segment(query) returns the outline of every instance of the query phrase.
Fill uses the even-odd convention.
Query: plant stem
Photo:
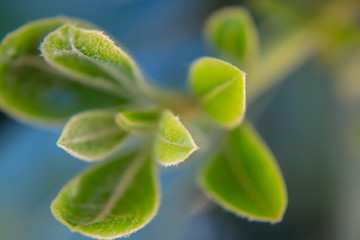
[[[310,24],[297,31],[281,41],[264,56],[261,59],[256,67],[256,71],[252,72],[247,83],[247,100],[250,102],[281,81],[288,75],[316,54],[320,43],[317,31],[316,24]]]
[[[356,1],[345,1],[331,1],[326,5],[323,8],[316,17],[307,22],[308,23],[279,42],[265,55],[261,58],[259,63],[255,67],[256,71],[251,72],[251,76],[249,73],[249,80],[247,83],[247,99],[249,103],[269,89],[278,83],[304,63],[313,57],[324,48],[329,37],[328,33],[329,22],[343,22],[345,19],[351,22],[357,22],[357,6]]]

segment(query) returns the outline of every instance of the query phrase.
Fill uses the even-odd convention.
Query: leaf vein
[[[213,89],[208,92],[202,96],[202,100],[205,102],[208,101],[222,91],[223,91],[227,88],[236,80],[238,76],[236,76],[232,78],[232,79],[225,82],[217,86]]]
[[[104,129],[100,131],[93,133],[88,134],[69,139],[70,140],[61,140],[60,142],[63,144],[78,143],[82,143],[88,141],[92,141],[94,140],[103,138],[116,135],[121,133],[121,130],[117,127],[113,127],[105,129]]]

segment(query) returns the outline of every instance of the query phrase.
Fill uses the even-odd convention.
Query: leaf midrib
[[[137,157],[133,162],[132,160],[122,172],[124,173],[124,174],[120,176],[117,184],[115,188],[114,189],[113,193],[109,198],[108,202],[105,205],[102,211],[100,211],[98,215],[93,220],[86,224],[77,227],[82,227],[103,221],[111,212],[111,211],[119,200],[126,192],[139,171],[142,165],[142,164],[146,158],[142,153],[141,155]]]
[[[117,135],[122,133],[121,128],[120,130],[118,126],[114,127],[103,129],[100,131],[87,134],[73,138],[67,140],[61,139],[59,142],[59,143],[64,144],[74,144],[83,143],[89,141],[93,141],[95,140],[104,138]]]
[[[85,85],[85,87],[106,93],[116,97],[123,98],[129,98],[129,96],[126,96],[127,94],[124,95],[122,90],[120,93],[119,89],[114,89],[114,87],[110,86],[104,87],[99,84],[88,84],[83,80],[79,81],[79,79],[74,77],[69,74],[63,72],[53,67],[49,67],[47,63],[37,56],[31,55],[24,55],[12,61],[13,66],[29,66],[33,67],[50,74],[59,75],[64,77],[65,76],[67,81],[70,81],[83,84]],[[116,88],[118,88],[117,85]]]
[[[72,50],[60,50],[52,53],[53,58],[55,58],[64,55],[64,56],[72,54],[77,55],[84,58],[88,60],[99,67],[114,78],[114,82],[107,79],[103,77],[90,77],[82,73],[78,73],[73,70],[70,70],[72,74],[76,74],[82,83],[93,85],[97,87],[101,87],[109,93],[114,95],[118,95],[121,97],[125,97],[129,98],[131,96],[126,92],[133,92],[133,89],[128,82],[131,82],[128,77],[124,74],[120,74],[120,72],[116,73],[112,71],[110,66],[104,67],[110,63],[102,62],[98,62],[90,57],[85,55],[78,51]],[[60,64],[56,63],[57,66],[61,68],[66,72],[70,72],[66,69],[64,69]],[[100,79],[96,81],[92,80],[90,83],[86,80],[90,78],[93,79]],[[51,62],[55,62],[55,60],[47,60]],[[126,90],[126,91],[122,88],[123,86]],[[119,85],[115,84],[118,83]]]
[[[253,199],[257,206],[267,213],[268,213],[272,214],[271,209],[269,212],[269,209],[265,202],[261,199],[261,194],[256,190],[257,188],[252,182],[251,178],[248,173],[245,169],[243,164],[242,163],[242,156],[237,155],[232,151],[229,148],[228,151],[224,154],[224,158],[225,158],[227,162],[231,172],[237,181],[237,182],[240,186],[240,187],[244,189],[244,193],[251,199]],[[233,156],[237,156],[235,157],[238,158],[238,161],[235,161]],[[241,174],[238,173],[241,172]]]
[[[161,139],[160,140],[171,145],[173,145],[181,147],[188,149],[190,149],[190,150],[196,147],[193,144],[192,146],[184,145],[174,142],[171,142],[173,141],[167,139],[159,133],[158,135],[157,133],[157,137]]]
[[[219,85],[218,85],[214,88],[206,93],[201,97],[202,101],[206,102],[210,100],[218,94],[228,88],[231,84],[237,80],[238,76],[236,76],[231,79]]]

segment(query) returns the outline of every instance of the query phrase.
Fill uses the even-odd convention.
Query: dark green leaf
[[[201,102],[206,112],[220,125],[226,128],[233,128],[241,123],[243,119],[246,107],[245,86],[245,82],[246,74],[234,66],[228,63],[214,58],[204,57],[197,60],[192,64],[189,75],[190,86],[192,90]]]
[[[62,124],[73,114],[89,109],[104,107],[111,107],[124,103],[124,99],[112,96],[96,89],[87,87],[74,81],[68,77],[65,76],[47,64],[40,56],[39,46],[43,38],[51,31],[68,22],[77,23],[81,25],[88,26],[88,24],[72,19],[57,17],[32,22],[22,27],[7,35],[0,45],[0,103],[1,109],[17,119],[33,123],[52,124]]]
[[[234,129],[229,135],[224,147],[219,154],[215,156],[200,177],[200,184],[205,192],[221,206],[230,211],[238,215],[252,220],[270,222],[274,223],[282,220],[287,204],[287,194],[285,184],[280,170],[272,154],[253,128],[247,124],[243,124],[243,126]]]
[[[116,124],[115,120],[116,110],[93,110],[87,112],[78,114],[71,118],[65,126],[57,144],[66,151],[72,155],[83,160],[90,161],[101,160],[111,155],[123,145],[127,138],[128,134]]]
[[[52,212],[56,219],[66,226],[72,231],[78,232],[90,237],[100,239],[112,239],[127,236],[145,226],[156,214],[159,206],[160,196],[158,182],[154,169],[154,163],[148,156],[131,154],[128,154],[89,169],[76,177],[67,184],[60,192],[54,201],[51,207]]]

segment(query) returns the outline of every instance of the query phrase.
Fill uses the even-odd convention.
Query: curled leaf
[[[135,93],[138,84],[142,81],[142,77],[134,61],[107,36],[101,32],[93,29],[80,28],[71,24],[66,24],[48,35],[44,40],[41,46],[41,51],[47,62],[62,71],[72,76],[75,76],[77,80],[83,83],[100,88],[112,94],[130,98],[129,93]]]
[[[76,115],[70,119],[68,123],[65,126],[57,144],[66,151],[75,157],[88,161],[100,160],[108,157],[121,147],[127,138],[128,134],[115,123],[115,118],[116,110],[93,110]]]
[[[200,176],[200,184],[203,190],[221,206],[230,211],[238,215],[252,220],[275,223],[282,220],[288,202],[286,188],[281,172],[274,158],[269,150],[255,131],[248,123],[231,131],[223,149],[212,159],[210,163]]]
[[[203,57],[192,63],[189,76],[190,85],[191,89],[198,98],[206,111],[209,115],[214,120],[221,126],[225,128],[233,128],[242,122],[246,108],[245,85],[246,74],[234,66],[228,63],[218,59],[207,57]]]
[[[188,158],[192,153],[198,149],[198,148],[187,129],[183,126],[178,117],[174,116],[169,110],[164,111],[159,120],[157,133],[155,137],[154,148],[154,157],[161,165],[167,166],[176,165]]]
[[[52,125],[57,124],[63,124],[71,115],[85,110],[103,107],[111,107],[123,104],[125,100],[124,98],[112,96],[96,89],[87,87],[74,81],[49,65],[40,56],[39,45],[43,39],[47,34],[65,23],[69,22],[83,26],[89,26],[89,24],[73,19],[61,17],[56,17],[35,21],[27,24],[7,35],[2,41],[0,45],[0,106],[3,111],[19,120],[34,123],[48,124]]]
[[[60,192],[52,204],[51,209],[55,218],[71,230],[93,238],[102,239],[113,239],[127,236],[143,227],[154,217],[158,210],[160,198],[157,176],[155,174],[153,162],[150,157],[143,155],[136,156],[135,154],[131,153],[103,163],[87,170],[80,174],[68,183]]]

